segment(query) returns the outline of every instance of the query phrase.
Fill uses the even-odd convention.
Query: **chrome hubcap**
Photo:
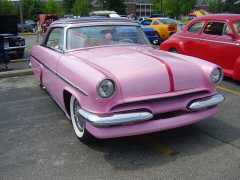
[[[81,108],[77,100],[75,100],[74,105],[74,119],[76,123],[77,127],[81,133],[82,131],[83,133],[84,127],[84,121],[82,117],[79,113],[79,111]]]

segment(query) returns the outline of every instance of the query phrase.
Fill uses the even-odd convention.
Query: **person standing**
[[[43,38],[43,32],[42,25],[40,21],[39,19],[36,26],[37,32],[36,31],[37,39],[35,42],[38,42],[39,37],[39,33]]]

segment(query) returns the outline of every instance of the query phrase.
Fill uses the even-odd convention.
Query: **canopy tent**
[[[189,13],[189,16],[197,16],[197,17],[206,15],[211,14],[211,13],[205,10],[201,9],[201,10],[196,11],[192,13]]]

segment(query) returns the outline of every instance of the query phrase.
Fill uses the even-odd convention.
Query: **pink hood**
[[[73,52],[74,56],[87,60],[89,64],[103,73],[117,81],[116,83],[120,88],[122,93],[123,99],[127,98],[136,97],[159,94],[169,92],[179,91],[202,87],[203,85],[203,71],[196,65],[187,61],[178,58],[168,53],[150,48],[142,47],[111,47],[105,48],[103,47],[99,48]]]

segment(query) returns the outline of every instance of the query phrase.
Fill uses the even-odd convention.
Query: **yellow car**
[[[161,39],[165,40],[169,38],[170,36],[176,32],[181,31],[185,25],[180,22],[176,20],[168,18],[149,18],[145,20],[140,24],[144,25],[149,26],[155,29],[158,33],[161,38]]]

